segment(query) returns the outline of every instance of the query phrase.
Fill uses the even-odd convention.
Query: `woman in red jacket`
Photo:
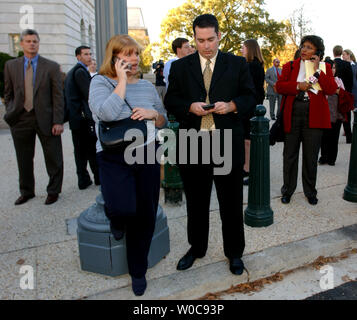
[[[324,128],[331,128],[330,113],[326,95],[331,95],[336,92],[337,86],[333,77],[330,64],[326,64],[325,71],[320,70],[320,61],[323,59],[325,48],[323,40],[317,36],[312,35],[304,37],[301,41],[300,50],[301,54],[299,58],[292,63],[287,63],[283,68],[282,74],[276,85],[278,93],[285,96],[283,101],[284,107],[283,113],[285,137],[283,159],[284,166],[283,170],[284,180],[284,184],[281,190],[282,194],[281,202],[287,205],[296,189],[297,183],[299,152],[301,142],[303,151],[302,178],[304,193],[311,205],[315,205],[318,203],[316,186],[318,156],[321,144],[321,139]],[[315,72],[312,78],[306,80],[306,66],[305,61],[313,61],[313,67]],[[319,83],[319,90],[314,90],[313,84]]]

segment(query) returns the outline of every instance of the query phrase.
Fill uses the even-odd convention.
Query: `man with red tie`
[[[267,96],[269,100],[270,108],[270,112],[271,118],[272,120],[276,120],[275,108],[276,102],[277,101],[278,101],[278,105],[277,112],[279,112],[279,110],[281,103],[282,96],[277,93],[275,89],[275,85],[278,79],[278,78],[281,74],[280,63],[279,59],[275,58],[273,62],[273,67],[272,67],[266,71],[266,74],[265,79],[268,85],[267,90]]]
[[[50,60],[44,58],[38,54],[40,42],[39,34],[34,30],[28,29],[22,32],[20,44],[24,53],[24,57],[8,61],[5,66],[5,88],[4,92],[6,111],[4,119],[10,126],[15,148],[19,172],[20,196],[16,201],[14,205],[20,205],[35,197],[34,166],[33,162],[35,151],[36,134],[42,145],[49,181],[47,188],[47,198],[44,204],[51,205],[57,201],[62,188],[63,176],[63,157],[61,137],[63,131],[64,109],[64,100],[60,69],[58,64]]]

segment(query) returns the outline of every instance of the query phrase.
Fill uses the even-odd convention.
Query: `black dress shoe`
[[[94,174],[94,182],[96,186],[99,186],[100,185],[100,181],[99,174]]]
[[[47,198],[45,202],[45,205],[50,205],[56,202],[57,202],[57,201],[59,197],[59,195],[57,194],[48,194]]]
[[[86,189],[93,184],[92,180],[90,180],[84,183],[78,184],[78,186],[80,190],[84,190]]]
[[[309,204],[313,205],[317,205],[318,201],[317,197],[315,196],[311,196],[313,197],[308,197],[308,200]]]
[[[113,235],[116,241],[121,241],[119,240],[123,239],[125,232],[123,229],[118,229],[116,226],[115,228],[112,222],[110,222],[110,228],[111,232]]]
[[[321,157],[318,161],[318,162],[320,165],[324,165],[327,164],[327,161],[322,158]]]
[[[29,200],[35,197],[35,195],[29,195],[27,196],[21,196],[15,201],[15,205],[21,205],[25,203]]]
[[[282,195],[281,202],[284,204],[289,204],[291,199],[291,196],[285,195],[283,197]]]
[[[147,282],[145,276],[141,278],[136,278],[132,277],[132,289],[134,293],[136,296],[140,296],[144,295],[145,292],[147,287]]]
[[[230,259],[230,271],[235,275],[242,275],[242,274],[244,270],[244,264],[241,258],[232,258],[234,259]]]
[[[197,258],[201,258],[204,256],[201,256],[199,257],[192,253],[192,252],[191,248],[180,260],[177,266],[177,270],[181,271],[189,269]]]

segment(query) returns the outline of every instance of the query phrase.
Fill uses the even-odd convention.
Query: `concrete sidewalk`
[[[9,129],[9,127],[5,121],[4,122],[3,117],[5,113],[5,106],[2,101],[2,98],[0,98],[0,130],[3,129]]]
[[[93,186],[84,191],[78,190],[70,131],[66,128],[63,138],[65,169],[63,192],[58,202],[52,206],[45,206],[47,178],[41,147],[38,140],[35,160],[36,198],[19,207],[12,205],[18,196],[18,177],[15,153],[10,133],[7,129],[0,130],[1,160],[0,175],[0,299],[136,299],[131,291],[130,279],[129,275],[113,278],[81,271],[80,267],[77,238],[67,227],[67,222],[78,217],[80,213],[93,204],[99,192],[97,187]],[[345,138],[341,136],[338,159],[335,167],[320,166],[318,172],[318,192],[319,204],[311,207],[303,196],[300,176],[297,189],[290,204],[285,206],[280,203],[280,189],[282,182],[282,143],[271,148],[271,205],[274,212],[275,223],[268,228],[254,229],[246,226],[246,250],[243,259],[250,274],[249,281],[269,276],[281,271],[293,269],[313,261],[320,256],[335,255],[352,248],[357,248],[356,230],[357,218],[357,204],[346,202],[342,198],[347,179],[351,145],[345,144]],[[208,293],[224,290],[249,280],[246,273],[239,277],[231,275],[222,247],[221,226],[216,195],[212,194],[209,250],[205,258],[197,260],[191,269],[184,272],[176,272],[176,264],[189,247],[186,235],[186,209],[184,203],[178,207],[163,204],[163,194],[161,204],[167,216],[170,230],[171,250],[170,255],[147,273],[148,289],[143,299],[194,299],[202,297]],[[20,288],[20,268],[25,265],[32,266],[35,272],[35,290],[25,291]],[[245,187],[244,199],[246,207],[248,193]]]

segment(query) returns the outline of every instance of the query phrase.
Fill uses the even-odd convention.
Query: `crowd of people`
[[[174,115],[181,129],[208,133],[211,138],[216,130],[220,131],[221,147],[228,142],[232,155],[232,169],[227,175],[215,175],[213,170],[217,167],[212,158],[208,165],[203,159],[202,142],[197,146],[198,163],[178,163],[186,197],[187,215],[187,235],[190,248],[177,264],[177,269],[182,271],[190,268],[196,260],[205,256],[208,246],[210,201],[213,183],[216,188],[222,224],[223,244],[224,253],[229,262],[229,269],[235,275],[242,275],[244,268],[242,258],[245,247],[243,216],[243,185],[249,185],[250,139],[250,120],[254,115],[255,106],[269,100],[271,121],[281,116],[285,133],[283,160],[283,172],[282,203],[288,204],[296,188],[300,145],[303,150],[302,177],[304,194],[311,205],[318,204],[316,185],[318,163],[334,166],[337,158],[340,129],[343,124],[347,143],[351,143],[351,110],[357,107],[357,66],[353,52],[336,45],[333,51],[335,60],[324,58],[325,50],[323,39],[314,35],[304,36],[295,57],[281,69],[279,58],[274,58],[272,66],[265,71],[265,64],[259,44],[254,38],[242,42],[242,57],[219,51],[221,35],[216,17],[206,13],[193,20],[194,48],[186,38],[177,38],[171,45],[176,57],[165,64],[161,61],[155,65],[156,85],[138,77],[141,46],[128,35],[116,35],[109,40],[99,72],[89,46],[78,47],[75,52],[77,63],[62,79],[59,65],[39,55],[40,36],[35,30],[25,30],[20,37],[25,57],[9,61],[5,67],[5,120],[10,126],[18,163],[20,196],[14,204],[20,206],[36,196],[33,163],[36,135],[40,138],[49,179],[46,206],[55,203],[61,193],[63,177],[63,158],[61,138],[64,122],[68,120],[72,136],[79,190],[84,190],[94,183],[87,169],[89,163],[95,185],[100,185],[105,203],[105,213],[110,222],[110,229],[116,241],[126,236],[128,266],[134,293],[140,297],[146,290],[147,259],[154,230],[160,190],[160,165],[157,161],[153,164],[146,159],[144,164],[128,164],[125,160],[125,148],[105,149],[98,136],[100,122],[118,122],[126,119],[153,122],[156,133],[168,124],[167,114]],[[159,147],[155,139],[148,139],[140,148],[146,149]],[[181,149],[178,139],[178,153],[191,151]],[[228,129],[231,139],[224,139]]]

